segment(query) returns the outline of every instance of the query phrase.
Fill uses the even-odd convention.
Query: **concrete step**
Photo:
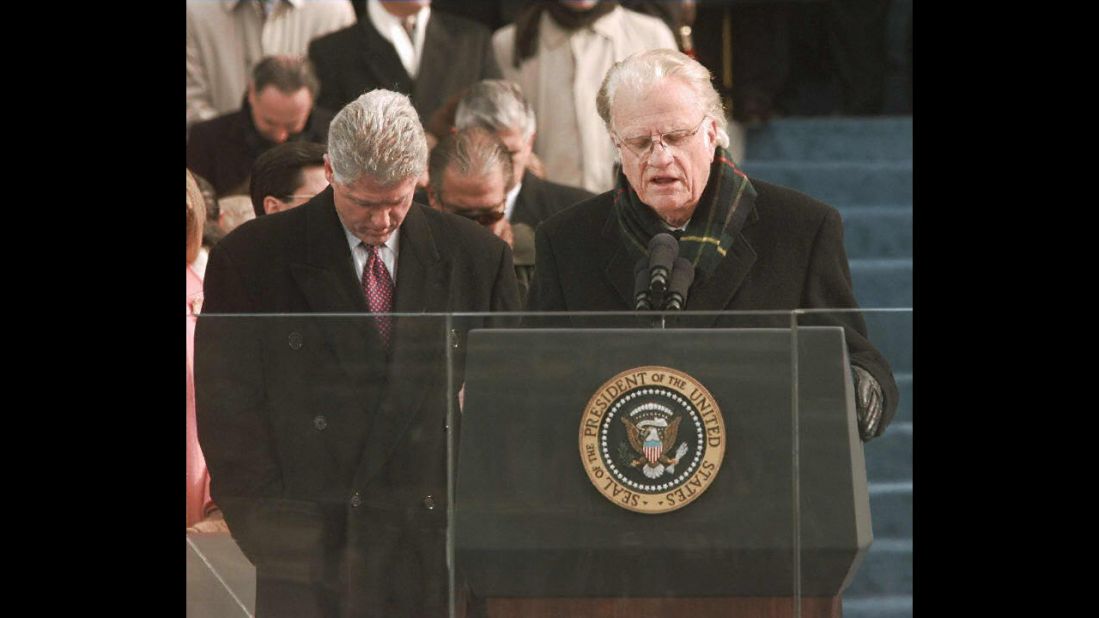
[[[913,378],[911,372],[895,372],[894,375],[899,390],[900,400],[893,422],[896,423],[912,423],[913,419],[913,400],[912,396],[913,386]]]
[[[876,206],[846,207],[839,208],[844,224],[844,244],[849,259],[876,258],[912,258],[912,205],[878,205]]]
[[[867,471],[867,477],[871,484],[882,483],[911,482],[913,477],[912,450],[913,424],[909,422],[893,422],[887,427],[882,435],[863,444]]]
[[[882,160],[911,159],[913,149],[913,124],[911,116],[856,118],[789,118],[779,119],[761,127],[748,129],[746,133],[746,158],[751,161],[795,159],[814,160]]]
[[[856,294],[862,307],[861,315],[866,326],[869,339],[890,364],[894,374],[912,372],[913,318],[915,312],[911,309],[902,309],[874,310],[862,304],[862,297],[858,297],[859,291],[859,283],[865,284],[865,281],[856,282]],[[903,294],[911,298],[911,290],[906,290]]]
[[[845,595],[843,601],[843,618],[913,618],[913,599],[911,595],[894,595],[872,596],[866,597]]]
[[[745,161],[743,168],[749,176],[798,190],[830,205],[863,206],[892,203],[913,203],[913,175],[912,160],[908,160],[863,162],[795,160],[775,161]]]
[[[859,306],[866,309],[902,307],[912,307],[913,299],[913,260],[906,259],[855,259],[849,260],[855,295]]]
[[[906,482],[880,483],[871,483],[869,487],[872,528],[875,539],[887,538],[904,539],[912,539],[913,517],[912,508],[913,484],[910,480]]]
[[[845,607],[847,598],[879,596],[912,595],[912,543],[910,539],[881,539],[875,538],[853,581],[845,593]]]

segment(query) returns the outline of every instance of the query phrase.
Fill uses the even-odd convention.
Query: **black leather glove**
[[[852,365],[852,375],[855,388],[856,410],[857,422],[861,439],[865,442],[878,435],[881,421],[884,399],[881,387],[877,380],[866,370],[856,365]]]

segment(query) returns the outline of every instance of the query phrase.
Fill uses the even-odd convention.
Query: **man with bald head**
[[[332,112],[314,106],[320,86],[309,61],[301,56],[270,56],[262,59],[254,68],[241,109],[194,125],[187,146],[187,167],[213,183],[219,196],[249,193],[248,181],[251,168],[259,155],[276,145],[292,141],[325,142]]]
[[[655,235],[667,232],[678,237],[679,255],[692,262],[694,277],[684,309],[707,311],[787,311],[806,308],[857,309],[844,248],[842,220],[835,209],[801,193],[749,177],[734,164],[728,150],[727,119],[707,68],[678,51],[660,49],[638,53],[614,65],[606,74],[595,103],[622,165],[613,189],[546,220],[536,233],[537,264],[527,306],[531,311],[628,311],[634,309],[634,265],[647,256],[649,243]],[[855,382],[859,430],[864,441],[881,434],[895,412],[899,394],[887,360],[868,341],[864,322],[857,313],[847,312],[832,321],[844,325]],[[717,318],[715,326],[738,326],[729,315]],[[789,326],[784,315],[773,326]]]
[[[433,316],[398,317],[390,314],[510,311],[519,309],[509,246],[476,222],[413,203],[413,191],[427,163],[427,143],[418,116],[407,96],[376,89],[350,102],[332,120],[323,168],[329,186],[303,205],[245,223],[221,241],[210,254],[205,281],[205,305],[196,330],[196,390],[199,439],[211,474],[211,494],[223,510],[234,539],[257,568],[257,616],[444,616],[448,611],[446,544],[448,489],[448,405],[457,410],[461,363],[448,367],[448,359],[464,353],[462,330],[447,331],[446,323]],[[468,329],[490,324],[486,319],[463,322]]]

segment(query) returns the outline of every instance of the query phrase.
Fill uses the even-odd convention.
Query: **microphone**
[[[652,300],[649,289],[649,270],[647,257],[642,257],[635,266],[635,292],[634,296],[635,300],[635,310],[639,311],[652,309]]]
[[[649,286],[653,294],[659,296],[663,294],[666,290],[673,263],[678,255],[678,242],[674,236],[668,233],[658,233],[648,242],[650,279]]]
[[[675,260],[668,292],[665,298],[663,306],[663,310],[681,310],[685,306],[689,288],[695,276],[694,267],[688,259],[680,257]]]

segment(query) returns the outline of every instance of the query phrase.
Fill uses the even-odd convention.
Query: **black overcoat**
[[[750,180],[759,194],[727,254],[710,277],[699,275],[691,286],[685,309],[689,311],[789,311],[797,309],[857,309],[844,245],[842,220],[836,209],[794,190],[754,179]],[[607,192],[574,206],[543,222],[536,232],[536,268],[526,307],[532,311],[631,311],[634,305],[634,260],[629,257],[621,237],[613,205],[613,192]],[[868,370],[882,386],[885,402],[879,434],[893,417],[900,396],[889,363],[867,339],[864,319],[857,313],[838,313],[800,315],[798,325],[837,324],[844,326],[851,362]],[[761,326],[790,327],[790,315],[777,314],[772,316],[732,315],[689,318],[683,325],[741,327]],[[586,319],[577,317],[570,321],[580,326]],[[606,319],[594,319],[591,324],[608,324]]]
[[[259,616],[433,616],[446,615],[448,575],[445,559],[448,432],[447,407],[455,402],[461,372],[447,376],[448,359],[465,350],[461,330],[484,325],[485,320],[468,320],[459,328],[444,318],[398,318],[390,356],[384,352],[370,318],[359,315],[368,311],[329,188],[301,207],[245,223],[214,247],[206,269],[204,307],[196,328],[195,378],[199,439],[210,471],[212,496],[224,512],[233,537],[257,569],[257,612]],[[511,254],[506,244],[472,221],[413,204],[401,227],[395,303],[396,313],[515,310],[518,303]]]
[[[337,110],[364,93],[377,88],[392,90],[409,96],[422,121],[426,123],[433,112],[453,96],[476,81],[501,77],[491,45],[491,34],[485,26],[467,19],[432,9],[426,31],[418,74],[414,80],[404,68],[392,44],[380,35],[365,14],[358,23],[316,39],[310,43],[308,53],[321,83],[318,105]]]
[[[528,170],[523,175],[521,186],[510,221],[514,224],[525,223],[535,230],[542,221],[574,204],[593,197],[592,193],[582,188],[552,182],[538,177]]]

